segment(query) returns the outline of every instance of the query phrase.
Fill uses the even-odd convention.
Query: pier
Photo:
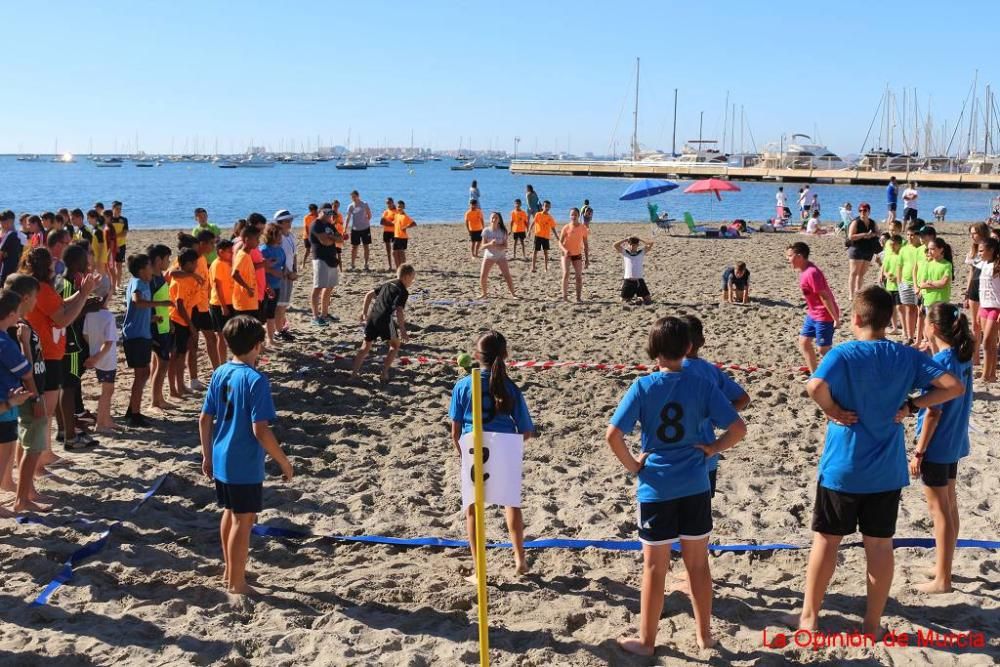
[[[855,169],[803,169],[748,167],[735,167],[724,164],[705,163],[681,164],[674,162],[642,161],[599,161],[513,160],[510,166],[510,172],[528,175],[549,175],[636,178],[652,177],[678,179],[698,179],[714,177],[738,181],[747,181],[803,183],[827,183],[849,185],[885,185],[893,175],[901,183],[913,181],[924,187],[1000,189],[1000,174],[977,174],[928,171],[874,171]]]

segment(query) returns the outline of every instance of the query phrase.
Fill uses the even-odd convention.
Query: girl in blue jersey
[[[699,647],[706,648],[716,644],[711,634],[712,581],[708,562],[708,542],[712,527],[711,498],[707,459],[737,444],[746,435],[746,425],[717,386],[694,373],[683,372],[683,361],[691,346],[688,328],[678,317],[659,318],[650,330],[646,353],[657,362],[658,371],[634,380],[611,419],[605,439],[626,470],[638,476],[639,536],[643,546],[644,567],[641,594],[641,617],[638,637],[619,638],[619,645],[629,653],[652,656],[664,599],[665,578],[671,545],[679,541],[689,581]],[[638,421],[641,426],[642,453],[637,460],[624,441]],[[718,440],[704,438],[703,425],[706,421],[726,431]]]
[[[968,429],[973,397],[971,360],[976,350],[976,342],[971,332],[968,320],[959,308],[949,303],[937,302],[929,308],[927,316],[928,337],[937,352],[933,359],[961,381],[966,390],[962,395],[945,403],[919,411],[917,425],[917,442],[910,464],[910,475],[922,478],[925,494],[933,520],[936,548],[936,563],[934,581],[916,587],[926,593],[945,593],[951,591],[952,564],[959,530],[959,517],[956,490],[958,461],[969,454],[970,446]]]
[[[507,344],[505,337],[498,331],[490,330],[479,338],[475,355],[481,366],[483,426],[483,432],[521,434],[525,441],[535,436],[535,430],[523,394],[506,374]],[[473,416],[472,405],[472,379],[470,374],[458,381],[453,390],[449,412],[452,421],[451,434],[456,451],[461,459],[460,437],[464,434],[472,431]],[[505,507],[505,517],[515,555],[515,570],[517,574],[525,574],[528,570],[524,549],[524,525],[521,507]],[[475,555],[476,537],[474,506],[467,507],[467,531],[471,550]]]

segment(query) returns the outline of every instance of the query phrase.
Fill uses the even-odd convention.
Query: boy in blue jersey
[[[293,474],[291,464],[281,449],[270,427],[276,416],[268,379],[255,368],[264,343],[265,330],[258,320],[248,316],[236,316],[226,324],[222,332],[233,356],[231,361],[219,367],[212,375],[199,422],[199,430],[203,456],[202,471],[209,478],[215,480],[218,504],[224,508],[221,520],[220,533],[225,565],[224,580],[230,593],[251,594],[256,592],[247,585],[245,573],[249,546],[249,536],[257,514],[262,510],[262,488],[265,475],[264,462],[265,453],[277,462],[286,481],[291,481]]]
[[[644,567],[641,594],[641,613],[639,637],[618,639],[620,646],[627,652],[648,656],[654,654],[656,636],[664,599],[665,576],[668,568],[670,545],[679,541],[690,584],[698,645],[704,649],[715,644],[710,628],[712,589],[707,550],[712,523],[708,459],[738,443],[746,435],[746,426],[730,402],[713,383],[683,369],[683,361],[691,346],[688,329],[679,318],[667,317],[659,319],[650,330],[646,353],[658,363],[659,371],[635,380],[619,404],[607,428],[606,440],[617,458],[629,472],[638,475],[639,536],[643,546]],[[642,453],[637,460],[625,443],[625,435],[631,432],[637,420],[642,426]],[[726,432],[717,440],[704,438],[703,424],[707,421]]]
[[[153,306],[171,305],[167,302],[153,301],[150,286],[153,270],[149,256],[142,254],[129,256],[128,267],[132,276],[126,289],[125,302],[126,307],[122,330],[123,345],[127,366],[135,372],[126,416],[132,426],[142,427],[149,425],[142,413],[142,396],[149,377],[153,345],[151,327]]]
[[[859,530],[863,536],[867,565],[867,606],[861,631],[880,641],[881,635],[880,620],[889,594],[894,566],[892,543],[902,488],[909,483],[902,419],[917,410],[951,400],[964,393],[961,382],[928,356],[910,347],[885,339],[885,331],[891,320],[894,305],[891,295],[879,286],[871,286],[856,293],[851,314],[854,339],[830,350],[807,383],[807,392],[829,418],[824,448],[819,464],[817,488],[812,525],[814,537],[809,559],[802,612],[788,620],[802,629],[818,631],[818,615],[825,592],[836,567],[838,547],[843,537]],[[910,392],[931,385],[931,390],[916,398],[909,398]]]
[[[916,445],[910,465],[911,476],[922,478],[926,498],[933,518],[936,547],[936,563],[933,581],[917,586],[918,590],[928,593],[946,593],[952,590],[952,565],[960,523],[956,491],[958,461],[970,453],[969,420],[973,398],[972,361],[977,352],[977,342],[970,329],[968,320],[959,308],[947,302],[938,302],[929,307],[927,315],[927,336],[938,353],[932,358],[961,381],[965,392],[957,398],[937,406],[921,410],[917,418]]]
[[[491,330],[482,335],[477,342],[476,357],[480,364],[481,372],[483,411],[483,432],[521,434],[525,442],[535,436],[535,429],[523,394],[506,373],[507,345],[505,337],[499,331]],[[470,374],[458,381],[454,387],[449,410],[452,442],[461,459],[460,439],[463,435],[472,431],[473,414],[472,395],[472,379]],[[521,507],[505,507],[505,517],[515,554],[515,575],[527,574],[528,566],[524,550],[524,525]],[[476,537],[474,506],[470,505],[467,509],[467,530],[470,547],[474,556],[476,548]],[[473,575],[469,581],[476,581]]]

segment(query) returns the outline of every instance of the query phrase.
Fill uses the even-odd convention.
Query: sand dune
[[[250,582],[271,594],[249,600],[233,600],[222,589],[214,490],[200,474],[197,429],[198,400],[187,400],[169,414],[150,413],[154,425],[80,454],[39,486],[58,500],[45,525],[0,521],[0,664],[447,665],[477,662],[474,588],[461,579],[471,565],[467,550],[358,545],[314,537],[300,540],[253,538]],[[695,313],[705,321],[707,359],[765,370],[732,373],[751,395],[748,436],[721,463],[713,540],[723,544],[787,542],[806,545],[824,424],[819,410],[805,395],[794,341],[804,312],[796,278],[781,254],[792,235],[760,234],[749,240],[703,240],[659,235],[645,270],[655,305],[624,309],[617,301],[622,268],[610,245],[628,233],[649,234],[649,226],[604,225],[593,228],[594,262],[585,274],[585,304],[561,304],[558,265],[535,275],[519,260],[513,269],[521,299],[512,301],[495,273],[488,305],[432,305],[432,300],[478,298],[478,269],[457,226],[417,228],[409,255],[424,293],[406,309],[413,337],[403,354],[448,357],[470,348],[478,331],[492,325],[509,337],[512,358],[642,363],[646,330],[663,314]],[[800,605],[807,551],[728,553],[711,558],[716,591],[713,627],[721,642],[714,651],[697,650],[689,602],[679,593],[667,597],[655,659],[627,659],[612,641],[639,621],[639,554],[588,549],[530,551],[532,575],[516,579],[510,551],[489,552],[491,656],[495,665],[634,665],[709,661],[744,665],[844,661],[866,664],[988,665],[1000,661],[1000,569],[996,551],[958,550],[955,592],[932,598],[912,591],[934,559],[930,550],[897,549],[896,577],[884,624],[899,634],[924,629],[984,632],[984,648],[764,648],[761,634],[781,631],[780,617]],[[388,387],[376,388],[377,364],[369,362],[363,387],[346,383],[348,361],[319,361],[313,354],[360,340],[357,318],[362,294],[388,274],[347,273],[332,308],[342,320],[325,330],[312,327],[304,310],[293,314],[298,339],[266,354],[279,415],[276,433],[291,457],[298,477],[284,485],[271,466],[260,523],[311,529],[315,535],[438,536],[464,540],[457,461],[448,437],[447,403],[462,370],[437,364],[398,366]],[[635,539],[634,485],[602,442],[608,418],[636,372],[517,369],[511,375],[522,386],[541,436],[526,446],[523,496],[527,538]],[[1000,483],[998,393],[977,384],[972,455],[959,466],[958,494],[963,513],[961,537],[997,539],[1000,517],[993,492]],[[864,604],[863,550],[845,547],[825,605],[824,630],[846,632],[859,626]],[[79,519],[122,522],[104,551],[76,568],[76,576],[44,606],[27,605],[57,573],[64,558],[97,534]],[[752,270],[754,303],[745,307],[717,303],[722,268],[741,259]],[[897,535],[930,537],[932,524],[918,483],[904,491]],[[843,301],[847,281],[845,252],[840,239],[811,239],[815,257]],[[145,488],[162,473],[170,473],[159,492],[132,516],[127,514]],[[507,539],[501,510],[486,512],[490,538]],[[132,232],[129,246],[172,237],[168,232]],[[122,412],[131,373],[120,372],[117,413]],[[307,289],[300,285],[296,301],[304,307]]]

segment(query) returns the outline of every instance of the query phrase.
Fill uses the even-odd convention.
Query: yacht
[[[417,155],[408,155],[401,158],[401,162],[405,164],[421,164],[425,163],[425,159]]]
[[[450,170],[455,171],[472,171],[475,167],[473,161],[469,161],[462,164],[454,165],[450,166]]]
[[[95,166],[103,168],[118,168],[122,167],[123,161],[119,158],[114,157],[110,158],[96,159],[95,162]]]
[[[389,167],[389,160],[387,156],[382,155],[378,155],[368,160],[368,167]]]
[[[780,169],[841,169],[848,166],[844,160],[824,145],[816,144],[809,135],[801,134],[793,134],[789,143],[785,146],[770,144],[766,146],[759,165],[765,168]]]
[[[16,158],[17,161],[35,162],[39,160],[39,157],[36,153],[31,155],[21,155]]]
[[[237,165],[241,168],[270,168],[274,166],[274,162],[259,155],[252,155],[239,161]]]
[[[920,169],[925,165],[925,160],[920,159],[916,151],[906,154],[883,149],[875,149],[865,153],[858,164],[858,169],[870,171],[906,171]]]
[[[966,158],[965,163],[969,174],[979,175],[992,174],[1000,174],[1000,155],[988,154],[981,152],[973,152]]]
[[[343,160],[343,161],[336,164],[336,169],[341,170],[362,170],[367,169],[369,165],[366,161],[348,157]]]

